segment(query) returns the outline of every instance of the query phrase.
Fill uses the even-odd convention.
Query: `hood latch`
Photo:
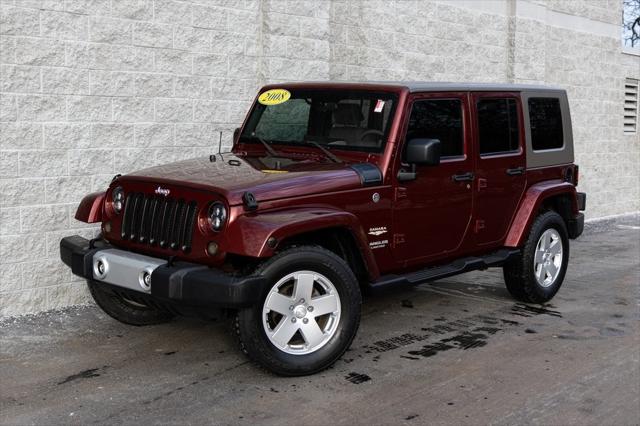
[[[253,193],[247,191],[243,193],[242,198],[244,205],[245,209],[249,211],[253,211],[257,209],[258,207],[258,203]]]

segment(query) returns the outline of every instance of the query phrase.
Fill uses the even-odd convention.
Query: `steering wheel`
[[[372,141],[377,144],[384,135],[382,131],[374,129],[369,129],[362,133],[360,137],[360,141],[364,143],[368,142],[365,139],[373,135],[378,136],[377,140]]]

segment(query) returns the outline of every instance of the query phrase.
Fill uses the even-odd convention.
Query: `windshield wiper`
[[[319,149],[330,159],[334,162],[337,163],[342,163],[343,161],[336,156],[327,149],[320,144],[316,142],[311,140],[308,140],[304,142],[311,144]]]
[[[262,138],[258,136],[253,136],[261,143],[262,143],[265,148],[272,157],[276,157],[280,155],[271,147],[269,143]]]

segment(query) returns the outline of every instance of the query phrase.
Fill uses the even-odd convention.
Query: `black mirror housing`
[[[417,164],[430,166],[434,166],[440,164],[441,150],[441,143],[439,139],[417,138],[415,139],[411,139],[408,143],[405,152],[405,161],[410,164]]]

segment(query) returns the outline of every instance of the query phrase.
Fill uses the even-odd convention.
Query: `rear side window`
[[[529,98],[528,102],[532,144],[533,151],[543,150],[563,148],[563,130],[560,103],[558,98]]]
[[[449,157],[462,156],[464,153],[463,132],[462,115],[462,102],[458,99],[431,99],[416,101],[413,105],[407,133],[407,141],[417,138],[439,139],[441,143],[441,153],[442,157]]]
[[[519,131],[517,107],[516,100],[511,98],[497,99],[487,99],[485,98],[478,101],[477,106],[480,154],[492,154],[509,152],[513,152],[519,150]]]

